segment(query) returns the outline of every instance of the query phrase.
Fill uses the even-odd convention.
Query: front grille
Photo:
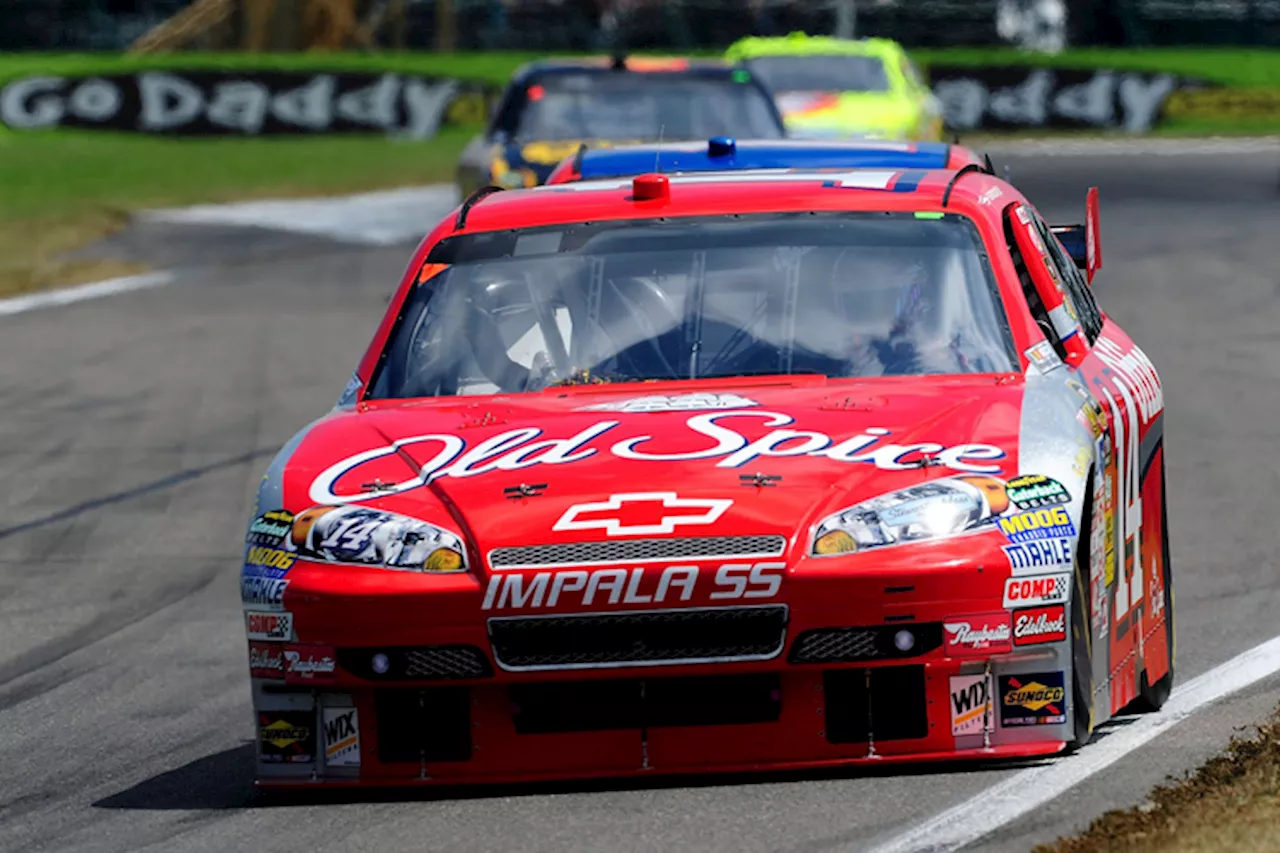
[[[469,760],[472,752],[469,688],[456,686],[419,689],[382,688],[375,691],[374,700],[377,731],[377,751],[380,763],[413,763]]]
[[[378,681],[444,680],[488,677],[493,673],[487,657],[481,649],[467,645],[445,646],[376,647],[342,648],[337,651],[338,664],[345,670],[361,678]],[[380,654],[387,657],[387,670],[380,673],[374,670],[374,657]]]
[[[923,665],[910,665],[858,669],[829,670],[823,673],[826,737],[830,743],[839,744],[926,738],[929,729]]]
[[[639,730],[669,727],[737,725],[778,721],[781,711],[781,680],[777,673],[743,675],[601,680],[511,685],[509,691],[515,728],[519,734],[535,734],[614,730]]]
[[[942,643],[941,625],[937,623],[917,623],[882,626],[814,629],[800,634],[793,643],[789,657],[790,663],[832,663],[865,660],[910,658],[925,654],[939,647]],[[906,650],[898,649],[895,643],[896,634],[905,630],[912,634],[913,644]]]
[[[767,660],[781,653],[785,639],[787,608],[781,604],[755,607],[723,608],[702,608],[538,617],[494,617],[489,620],[489,633],[497,665],[507,670],[599,668],[638,665],[657,665],[693,662]]]
[[[497,548],[489,552],[489,567],[496,569],[561,566],[574,566],[637,562],[649,563],[720,558],[761,558],[782,556],[786,546],[785,537],[769,535],[749,536],[697,537],[584,542]]]

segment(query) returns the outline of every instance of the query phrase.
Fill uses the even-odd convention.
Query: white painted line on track
[[[0,316],[11,315],[42,308],[64,305],[141,289],[167,285],[175,279],[175,275],[168,271],[159,271],[151,273],[116,278],[78,286],[63,288],[0,300]]]
[[[1135,750],[1204,707],[1280,671],[1280,636],[1241,654],[1175,689],[1161,713],[1139,717],[1070,756],[1018,772],[961,804],[944,811],[872,849],[871,853],[950,853],[980,839],[1046,803]]]
[[[343,196],[300,199],[279,199],[143,211],[137,216],[142,220],[185,224],[267,228],[311,235],[348,243],[383,246],[420,239],[459,202],[457,189],[449,183]]]

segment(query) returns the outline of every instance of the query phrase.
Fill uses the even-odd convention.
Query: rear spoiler
[[[1081,225],[1052,226],[1051,231],[1058,239],[1078,267],[1085,272],[1087,280],[1091,283],[1097,270],[1102,267],[1099,232],[1098,190],[1093,186],[1088,192],[1086,200],[1086,223]]]

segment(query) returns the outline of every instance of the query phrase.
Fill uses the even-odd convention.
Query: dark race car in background
[[[457,168],[457,183],[464,196],[486,184],[515,189],[543,184],[555,165],[585,142],[595,146],[608,143],[703,139],[719,135],[771,139],[784,137],[783,121],[769,93],[748,70],[717,60],[638,58],[585,58],[534,62],[519,69],[508,84],[487,129],[464,149]]]

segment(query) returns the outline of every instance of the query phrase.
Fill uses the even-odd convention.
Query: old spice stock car
[[[1161,384],[1148,358],[1097,305],[1089,283],[1100,263],[1096,193],[1090,193],[1085,226],[1053,231],[1015,188],[973,165],[962,169],[658,176],[473,195],[425,238],[338,406],[290,440],[265,473],[248,537],[242,584],[257,731],[257,779],[265,786],[444,783],[1043,755],[1079,746],[1112,714],[1162,705],[1173,681],[1173,609],[1165,514]]]

